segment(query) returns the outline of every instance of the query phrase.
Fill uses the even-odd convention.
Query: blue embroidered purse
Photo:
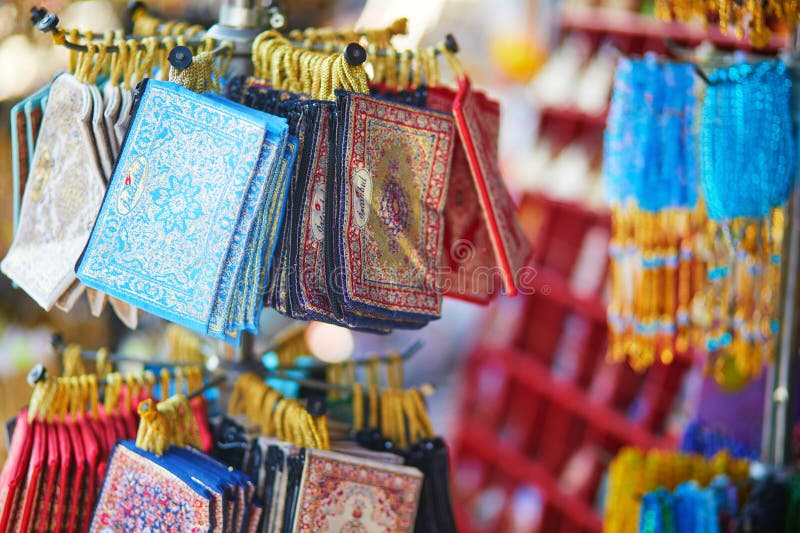
[[[297,144],[289,138],[286,120],[219,98],[196,94],[170,82],[147,80],[139,86],[140,96],[134,107],[130,126],[93,231],[77,267],[78,278],[88,286],[100,290],[156,315],[236,345],[241,330],[255,331],[261,306],[259,299],[270,264],[275,237],[281,227],[289,173]]]

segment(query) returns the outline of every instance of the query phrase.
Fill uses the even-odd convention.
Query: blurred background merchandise
[[[698,415],[714,422],[750,447],[758,447],[763,381],[734,397],[723,396],[685,359],[638,374],[627,365],[606,362],[609,218],[600,183],[603,135],[618,50],[637,55],[647,49],[663,50],[665,33],[685,44],[699,44],[706,30],[677,29],[651,19],[652,4],[633,0],[431,0],[286,0],[279,2],[291,26],[382,27],[401,17],[409,17],[409,34],[395,43],[401,48],[437,43],[451,31],[460,45],[459,58],[475,83],[501,102],[500,161],[504,177],[519,207],[519,220],[534,250],[530,264],[535,274],[529,293],[513,299],[501,297],[485,308],[447,298],[440,319],[421,330],[380,336],[355,333],[354,359],[408,345],[421,337],[425,347],[406,364],[408,384],[433,383],[437,392],[428,400],[434,425],[450,442],[458,521],[464,531],[600,531],[604,473],[615,453],[623,446],[675,447],[687,422]],[[91,348],[108,346],[117,351],[141,354],[159,353],[165,324],[146,317],[140,331],[129,333],[107,309],[100,320],[91,317],[84,298],[70,315],[42,312],[25,294],[12,288],[7,278],[0,276],[0,415],[4,420],[15,414],[30,392],[22,376],[38,360],[54,365],[49,332],[61,332],[65,338]],[[29,29],[30,2],[0,3],[0,124],[7,124],[10,105],[39,87],[66,65],[66,53],[53,47],[50,38]],[[35,3],[59,14],[64,26],[100,31],[121,26],[127,18],[125,2],[92,1]],[[11,240],[11,165],[8,127],[0,127],[0,254],[5,255]],[[210,25],[216,21],[217,2],[153,1],[146,5],[165,16]],[[256,351],[290,322],[274,312],[264,312]],[[736,412],[756,412],[749,420],[720,417],[725,402],[736,402]]]

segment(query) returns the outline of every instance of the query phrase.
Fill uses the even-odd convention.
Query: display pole
[[[762,452],[769,450],[763,460],[779,468],[787,465],[792,461],[792,432],[796,418],[797,388],[797,376],[798,332],[800,314],[797,309],[799,284],[797,275],[800,270],[800,181],[796,175],[787,208],[782,255],[782,267],[779,332],[774,364],[767,376],[764,423],[767,427],[763,432]],[[792,109],[795,135],[800,125],[800,66],[798,59],[797,32],[792,35],[791,57],[787,60],[792,78]],[[800,154],[800,136],[796,140]]]

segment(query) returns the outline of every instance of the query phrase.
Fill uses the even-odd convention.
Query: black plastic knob
[[[47,371],[45,366],[41,364],[37,364],[32,368],[27,377],[27,381],[29,385],[34,386],[35,384],[45,380],[47,376]]]
[[[128,12],[130,16],[132,16],[138,11],[141,9],[146,9],[146,5],[143,2],[139,1],[132,1],[128,3]]]
[[[307,404],[307,410],[312,416],[317,417],[327,414],[328,408],[327,403],[323,397],[319,396],[313,396],[308,399]]]
[[[455,38],[452,34],[448,33],[445,37],[445,42],[444,44],[446,49],[451,53],[455,54],[459,52],[459,47],[457,42]]]
[[[54,333],[51,337],[51,344],[54,348],[58,349],[62,348],[64,344],[64,340],[63,336],[59,333]]]
[[[39,7],[32,7],[30,11],[31,15],[30,19],[32,25],[37,25],[48,13],[46,9]]]
[[[345,48],[343,52],[346,60],[350,65],[357,66],[363,64],[367,58],[367,53],[364,47],[357,43],[349,43]]]
[[[48,13],[39,21],[37,26],[40,31],[45,32],[55,32],[60,22],[59,18],[54,14]]]
[[[171,50],[168,56],[168,60],[173,67],[177,69],[184,69],[191,65],[193,58],[191,50],[185,46],[177,46]]]

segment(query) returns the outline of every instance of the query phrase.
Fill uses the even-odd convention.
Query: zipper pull
[[[145,89],[148,78],[145,78],[138,83],[133,91],[133,97],[130,109],[129,114],[132,117],[137,107]]]

